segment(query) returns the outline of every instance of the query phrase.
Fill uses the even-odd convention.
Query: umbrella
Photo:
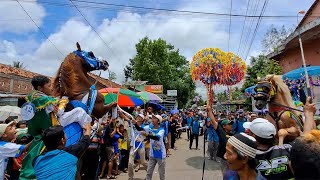
[[[256,85],[252,86],[251,86],[245,89],[245,94],[247,97],[251,97],[251,96],[256,94],[255,89]]]
[[[151,106],[156,110],[161,110],[165,111],[167,109],[165,107],[160,104],[152,102],[151,102],[147,104],[149,105],[147,106]]]
[[[109,104],[113,102],[117,102],[120,107],[131,107],[140,106],[144,104],[143,100],[139,98],[126,95],[117,94],[113,93],[102,93],[104,96],[105,100],[105,104]]]
[[[136,93],[133,91],[127,89],[117,88],[104,88],[98,91],[101,93],[111,93],[123,95],[127,95],[128,96],[140,98],[140,95]]]
[[[144,99],[146,102],[150,102],[159,103],[163,101],[160,97],[155,94],[148,92],[144,91],[143,92],[139,92],[136,94],[139,94],[143,100]]]
[[[170,113],[170,114],[174,115],[172,114],[175,114],[179,113],[179,110],[177,109],[173,109],[175,110],[171,110]]]
[[[17,116],[19,121],[20,119],[21,121],[21,108],[20,108],[16,106],[0,106],[0,121],[4,121],[10,116]]]
[[[305,75],[304,68],[302,67],[297,69],[296,69],[288,72],[283,75],[284,80],[286,78],[288,78],[290,80],[300,79],[301,77]],[[306,68],[309,75],[310,76],[320,75],[320,66],[310,66],[306,67]]]

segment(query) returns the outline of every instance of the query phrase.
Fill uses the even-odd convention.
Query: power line
[[[110,3],[98,2],[82,0],[71,0],[75,2],[88,4],[101,5],[98,7],[88,6],[83,7],[86,8],[94,8],[105,9],[102,7],[100,7],[102,5],[108,6],[112,6],[126,8],[139,9],[148,10],[161,11],[170,12],[174,12],[186,14],[195,14],[206,15],[221,16],[225,16],[230,17],[228,16],[237,17],[243,17],[258,18],[261,16],[257,15],[251,15],[237,14],[221,13],[209,12],[199,11],[179,10],[174,9],[158,8],[149,7],[137,6],[130,5],[116,4]],[[264,15],[260,17],[263,18],[296,18],[296,15]],[[49,4],[55,4],[48,1],[40,1],[38,2]],[[33,2],[35,1],[25,0],[21,0],[20,1],[29,2]],[[311,15],[308,17],[320,17],[320,16],[315,16]],[[71,6],[66,4],[65,4],[65,6]],[[13,0],[6,0],[9,1],[15,1]]]
[[[64,58],[65,56],[64,55],[55,45],[49,38],[42,30],[33,19],[29,14],[18,0],[16,0],[16,1],[27,15],[31,20],[34,24],[39,30],[42,34],[54,47],[62,56]]]
[[[232,0],[229,1],[231,2],[230,9],[230,14],[229,29],[228,44],[228,53],[230,50],[230,43],[231,31],[231,27],[232,15],[231,17],[232,9]]]
[[[242,29],[241,34],[241,35],[238,48],[237,53],[237,55],[239,55],[239,51],[241,46],[242,39],[245,26],[247,17],[245,17]],[[246,12],[246,16],[247,15],[250,3],[250,0],[248,0]]]
[[[249,25],[246,32],[247,32],[245,37],[244,39],[244,43],[242,45],[242,51],[241,49],[240,54],[243,54],[244,57],[245,50],[247,46],[247,44],[250,38],[251,33],[253,26],[255,20],[252,18],[250,18],[249,23]],[[256,14],[258,10],[259,4],[261,0],[257,0],[255,4],[253,9],[252,10],[252,14],[254,15]]]
[[[245,59],[246,60],[248,56],[251,49],[251,47],[255,38],[256,35],[261,22],[261,18],[259,18],[258,21],[257,25],[256,25],[254,33],[249,46],[248,50],[246,54]],[[262,16],[264,13],[269,0],[265,0],[260,16]]]
[[[117,57],[113,51],[111,47],[108,46],[108,45],[99,34],[91,24],[82,13],[79,9],[74,3],[73,0],[70,0],[70,1],[74,6],[80,14],[92,29],[104,44],[109,50],[110,48],[111,53],[115,56],[114,57],[118,58]]]

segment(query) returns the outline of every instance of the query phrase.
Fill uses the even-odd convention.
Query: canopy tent
[[[302,78],[304,75],[305,77],[305,72],[303,67],[296,69],[288,72],[283,75],[283,79],[289,78],[287,79],[291,80],[296,80]],[[310,66],[306,67],[307,71],[309,76],[320,76],[320,66]]]
[[[22,120],[21,119],[21,108],[20,108],[16,106],[0,106],[0,121],[5,121],[9,116],[13,117],[18,121]]]

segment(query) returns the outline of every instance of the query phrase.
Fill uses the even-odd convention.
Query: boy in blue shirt
[[[197,114],[195,117],[195,120],[192,121],[190,125],[191,133],[190,138],[190,142],[189,149],[191,150],[193,142],[194,137],[196,140],[196,148],[198,151],[198,146],[199,134],[199,130],[200,126],[199,117]]]
[[[190,112],[188,113],[187,124],[188,128],[187,129],[187,139],[190,140],[191,131],[190,127],[191,129],[191,123],[193,120],[192,112]]]

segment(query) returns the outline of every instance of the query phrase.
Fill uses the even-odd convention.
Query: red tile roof
[[[13,75],[22,77],[26,78],[30,78],[30,79],[34,77],[34,76],[41,75],[37,73],[36,73],[26,70],[18,68],[13,67],[9,65],[1,64],[0,62],[0,73],[1,73],[9,75]]]
[[[32,79],[34,76],[41,75],[41,74],[36,73],[26,70],[18,68],[13,67],[9,65],[1,64],[0,62],[0,73],[6,74],[9,75],[13,75],[22,77]],[[101,85],[101,86],[105,86],[100,88],[102,88],[106,87],[121,88],[125,88],[121,86],[121,85],[104,78],[98,76],[91,73],[88,73],[91,78],[98,81]]]
[[[91,73],[88,73],[88,75],[92,78],[96,80],[101,84],[106,87],[111,88],[109,87],[116,88],[125,88],[121,86],[121,85],[109,80],[98,76]]]

